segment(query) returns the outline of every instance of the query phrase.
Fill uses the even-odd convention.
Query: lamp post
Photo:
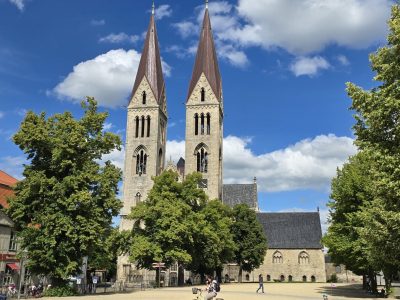
[[[18,290],[17,299],[20,300],[22,284],[24,282],[25,272],[25,262],[27,254],[27,251],[23,249],[20,262],[21,266],[20,270],[19,283]]]

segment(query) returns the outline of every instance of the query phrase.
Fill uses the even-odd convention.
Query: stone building
[[[13,221],[2,211],[0,210],[0,286],[6,286],[13,283],[17,283],[20,269],[19,260],[16,256],[17,246],[16,234]],[[7,198],[13,196],[13,186],[18,182],[15,178],[0,170],[0,204],[1,208],[8,208]]]
[[[265,213],[259,212],[256,177],[252,184],[223,184],[223,126],[224,108],[222,86],[222,79],[220,74],[208,8],[206,4],[198,47],[186,101],[185,159],[180,158],[176,166],[169,162],[166,169],[177,171],[181,181],[187,173],[202,172],[203,178],[199,185],[211,199],[220,199],[228,205],[233,206],[240,203],[246,203],[257,212],[257,216],[262,224],[269,243],[269,248],[262,266],[250,274],[243,273],[243,281],[256,281],[260,272],[266,280],[297,281],[326,281],[324,258],[320,241],[321,237],[321,226],[318,213]],[[153,183],[150,176],[159,175],[164,168],[167,118],[165,87],[158,44],[153,5],[153,9],[147,34],[127,113],[126,147],[123,189],[123,208],[121,214],[120,230],[132,229],[132,222],[125,218],[131,209],[140,201],[144,201]],[[154,271],[136,270],[125,255],[118,259],[117,278],[124,282],[149,281],[155,278]],[[177,266],[173,266],[170,270],[166,270],[161,274],[164,285],[174,285],[177,281]],[[223,272],[227,279],[237,280],[238,270],[234,264],[228,264]],[[190,274],[184,271],[184,279],[188,278]]]

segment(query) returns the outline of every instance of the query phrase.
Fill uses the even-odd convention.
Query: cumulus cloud
[[[122,170],[124,169],[125,150],[124,145],[123,147],[122,145],[121,150],[114,149],[111,153],[102,156],[102,163],[106,161],[109,161]]]
[[[347,57],[343,55],[340,55],[335,58],[339,61],[340,64],[344,66],[348,66],[350,63]]]
[[[330,65],[327,60],[320,56],[315,56],[313,57],[300,57],[298,58],[291,64],[290,69],[294,74],[296,77],[304,75],[307,75],[311,77],[317,75],[318,71],[328,69],[330,68]]]
[[[331,178],[335,176],[336,168],[341,166],[350,156],[356,153],[356,148],[353,144],[353,140],[348,137],[339,137],[331,134],[329,135],[321,135],[311,139],[302,140],[283,149],[259,155],[254,154],[250,148],[251,140],[239,138],[234,136],[229,136],[224,139],[224,179],[226,183],[231,183],[250,182],[255,175],[259,184],[260,191],[267,191],[271,192],[295,190],[300,189],[315,189],[319,190],[329,188]]]
[[[26,0],[9,0],[10,2],[11,3],[15,5],[20,11],[23,11],[25,7]]]
[[[171,16],[173,11],[172,10],[169,4],[164,4],[157,7],[156,6],[155,13],[155,18],[156,20],[160,20],[165,17],[169,17]]]
[[[80,63],[74,66],[72,72],[61,82],[52,91],[59,99],[63,99],[78,103],[87,96],[94,96],[100,105],[107,107],[119,107],[127,104],[127,98],[132,88],[136,74],[140,59],[140,54],[134,50],[117,49],[113,50],[89,60]],[[168,64],[164,62],[163,65],[166,75],[170,75],[171,69]]]
[[[116,34],[112,33],[106,36],[100,38],[99,41],[101,43],[110,43],[114,44],[125,43],[135,43],[140,39],[139,36],[135,35],[129,35],[123,32]]]
[[[185,158],[185,141],[179,141],[174,140],[170,141],[167,141],[166,148],[166,158],[168,162],[171,158],[176,164],[180,158],[180,157]]]

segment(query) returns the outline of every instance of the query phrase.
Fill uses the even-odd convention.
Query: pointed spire
[[[132,95],[136,92],[138,88],[144,77],[146,77],[148,81],[156,99],[159,104],[161,104],[164,87],[165,84],[163,75],[158,39],[155,22],[154,15],[154,0],[153,2],[153,9],[144,45],[135,81],[134,86],[132,91]]]
[[[200,39],[197,51],[196,59],[195,64],[193,69],[192,78],[189,86],[188,97],[189,98],[199,79],[202,73],[204,73],[216,96],[220,101],[222,94],[221,79],[218,64],[212,32],[211,25],[208,8],[208,1],[206,1],[206,7]]]

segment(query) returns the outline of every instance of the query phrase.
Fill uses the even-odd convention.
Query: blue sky
[[[225,118],[224,123],[224,182],[252,182],[254,175],[258,179],[260,208],[265,211],[300,210],[315,211],[318,205],[325,216],[331,178],[349,155],[356,151],[352,143],[352,112],[348,110],[350,103],[345,91],[345,83],[351,81],[365,88],[374,87],[373,74],[369,67],[368,55],[385,42],[387,30],[386,22],[390,14],[391,0],[324,0],[302,1],[278,0],[226,0],[222,1],[210,1],[210,12],[223,82]],[[9,138],[17,129],[26,111],[45,112],[50,115],[57,112],[71,111],[77,116],[81,114],[79,102],[86,95],[95,95],[104,109],[110,112],[107,128],[125,137],[127,96],[132,88],[150,15],[151,1],[61,0],[0,0],[0,168],[20,178],[24,156]],[[167,156],[176,161],[184,152],[184,133],[185,103],[205,3],[200,0],[156,1],[157,28],[165,72],[169,118]],[[108,156],[122,167],[123,153],[114,152]]]

